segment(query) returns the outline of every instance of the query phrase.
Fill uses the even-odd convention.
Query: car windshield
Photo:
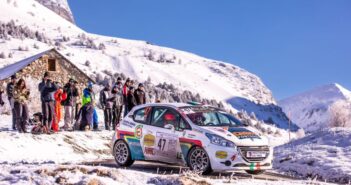
[[[226,126],[235,127],[244,126],[238,119],[231,115],[225,112],[214,109],[209,109],[189,108],[184,108],[183,111],[191,121],[195,124],[199,126],[220,126],[218,127]]]

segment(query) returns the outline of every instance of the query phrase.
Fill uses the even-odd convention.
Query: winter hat
[[[11,76],[12,81],[13,79],[17,79],[17,78],[16,74],[15,74]]]
[[[45,72],[44,75],[44,79],[46,77],[50,77],[50,76],[49,72]]]
[[[130,86],[132,87],[129,87],[129,90],[134,90],[134,87]]]
[[[143,87],[145,86],[141,83],[139,83],[138,87]]]
[[[119,77],[118,76],[117,81],[122,81],[122,79],[123,78]]]
[[[88,88],[91,89],[93,88],[93,84],[90,80],[88,83]]]

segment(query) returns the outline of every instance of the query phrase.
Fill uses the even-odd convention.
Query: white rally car
[[[205,174],[209,174],[213,171],[220,172],[227,171],[244,170],[252,174],[258,174],[264,171],[272,168],[272,163],[273,153],[272,149],[268,144],[268,140],[248,127],[244,126],[241,122],[231,115],[219,109],[202,105],[196,105],[181,103],[174,104],[147,104],[135,107],[123,120],[120,125],[116,128],[116,132],[113,137],[113,155],[118,165],[123,166],[131,166],[135,160],[156,161],[187,166],[191,169]]]

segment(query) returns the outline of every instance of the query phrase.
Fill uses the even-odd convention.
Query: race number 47
[[[158,143],[159,150],[164,151],[164,150],[166,143],[167,140],[162,138],[161,138]]]

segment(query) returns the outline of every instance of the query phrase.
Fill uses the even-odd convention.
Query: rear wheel
[[[202,173],[204,175],[210,174],[212,171],[210,163],[210,160],[208,155],[204,149],[200,147],[195,147],[191,149],[188,155],[188,165],[191,170]]]
[[[253,175],[257,175],[262,174],[266,171],[262,170],[253,170],[255,171],[250,170],[246,170],[247,173]]]
[[[121,140],[120,140],[115,143],[113,152],[116,163],[120,166],[127,167],[131,166],[134,162],[131,157],[131,153],[127,143]]]

